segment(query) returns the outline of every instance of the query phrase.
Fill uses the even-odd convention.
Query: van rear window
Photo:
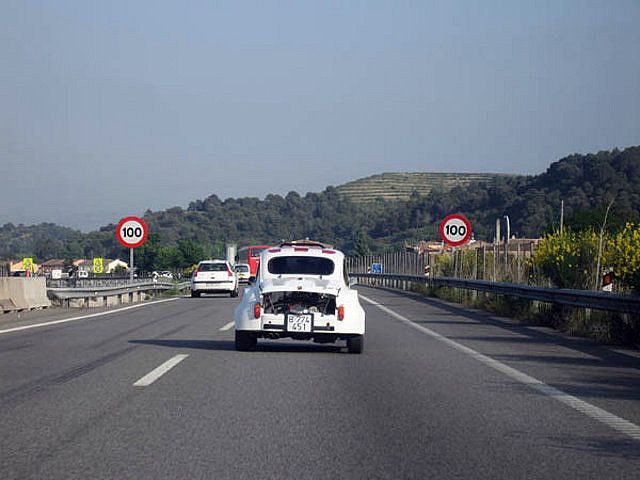
[[[331,275],[334,271],[335,266],[333,261],[327,258],[319,257],[297,256],[281,256],[270,259],[268,263],[268,269],[269,273],[277,275],[286,274],[321,275]]]

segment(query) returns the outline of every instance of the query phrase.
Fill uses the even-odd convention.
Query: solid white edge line
[[[234,326],[234,322],[233,321],[226,324],[220,328],[220,331],[225,331],[230,329]]]
[[[23,326],[0,330],[0,334],[32,329],[59,324],[97,317],[121,312],[132,309],[175,300],[179,298],[172,298],[143,303],[142,303],[114,310],[102,312],[81,316],[58,320]]]
[[[633,423],[547,384],[518,370],[452,340],[426,327],[416,323],[388,308],[360,294],[359,297],[400,321],[446,344],[484,364],[496,370],[546,396],[553,398],[578,411],[640,442],[640,426]]]
[[[188,354],[180,354],[173,357],[141,378],[132,385],[137,386],[148,386],[155,382],[159,378],[170,370],[186,358],[188,357]]]

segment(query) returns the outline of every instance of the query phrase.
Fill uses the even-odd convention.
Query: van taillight
[[[344,306],[339,306],[338,309],[338,319],[340,320],[344,320]]]
[[[257,303],[256,303],[254,307],[254,316],[256,319],[260,318],[261,314],[261,304]]]
[[[197,277],[198,272],[197,268],[193,273],[193,277]]]

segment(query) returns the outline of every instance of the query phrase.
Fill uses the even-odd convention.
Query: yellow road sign
[[[103,258],[94,258],[93,261],[93,273],[103,273],[104,269],[103,262]]]
[[[25,257],[24,259],[23,257],[23,266],[25,271],[28,271],[33,272],[33,258],[29,257]]]

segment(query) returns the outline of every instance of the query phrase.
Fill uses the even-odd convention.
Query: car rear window
[[[199,271],[204,272],[210,271],[214,272],[219,271],[226,271],[227,269],[226,264],[222,263],[204,263],[206,264],[201,264],[198,268]]]
[[[269,273],[278,275],[283,274],[327,275],[331,275],[334,271],[335,266],[333,261],[327,258],[319,257],[297,256],[281,256],[270,259],[268,263],[268,269]]]

